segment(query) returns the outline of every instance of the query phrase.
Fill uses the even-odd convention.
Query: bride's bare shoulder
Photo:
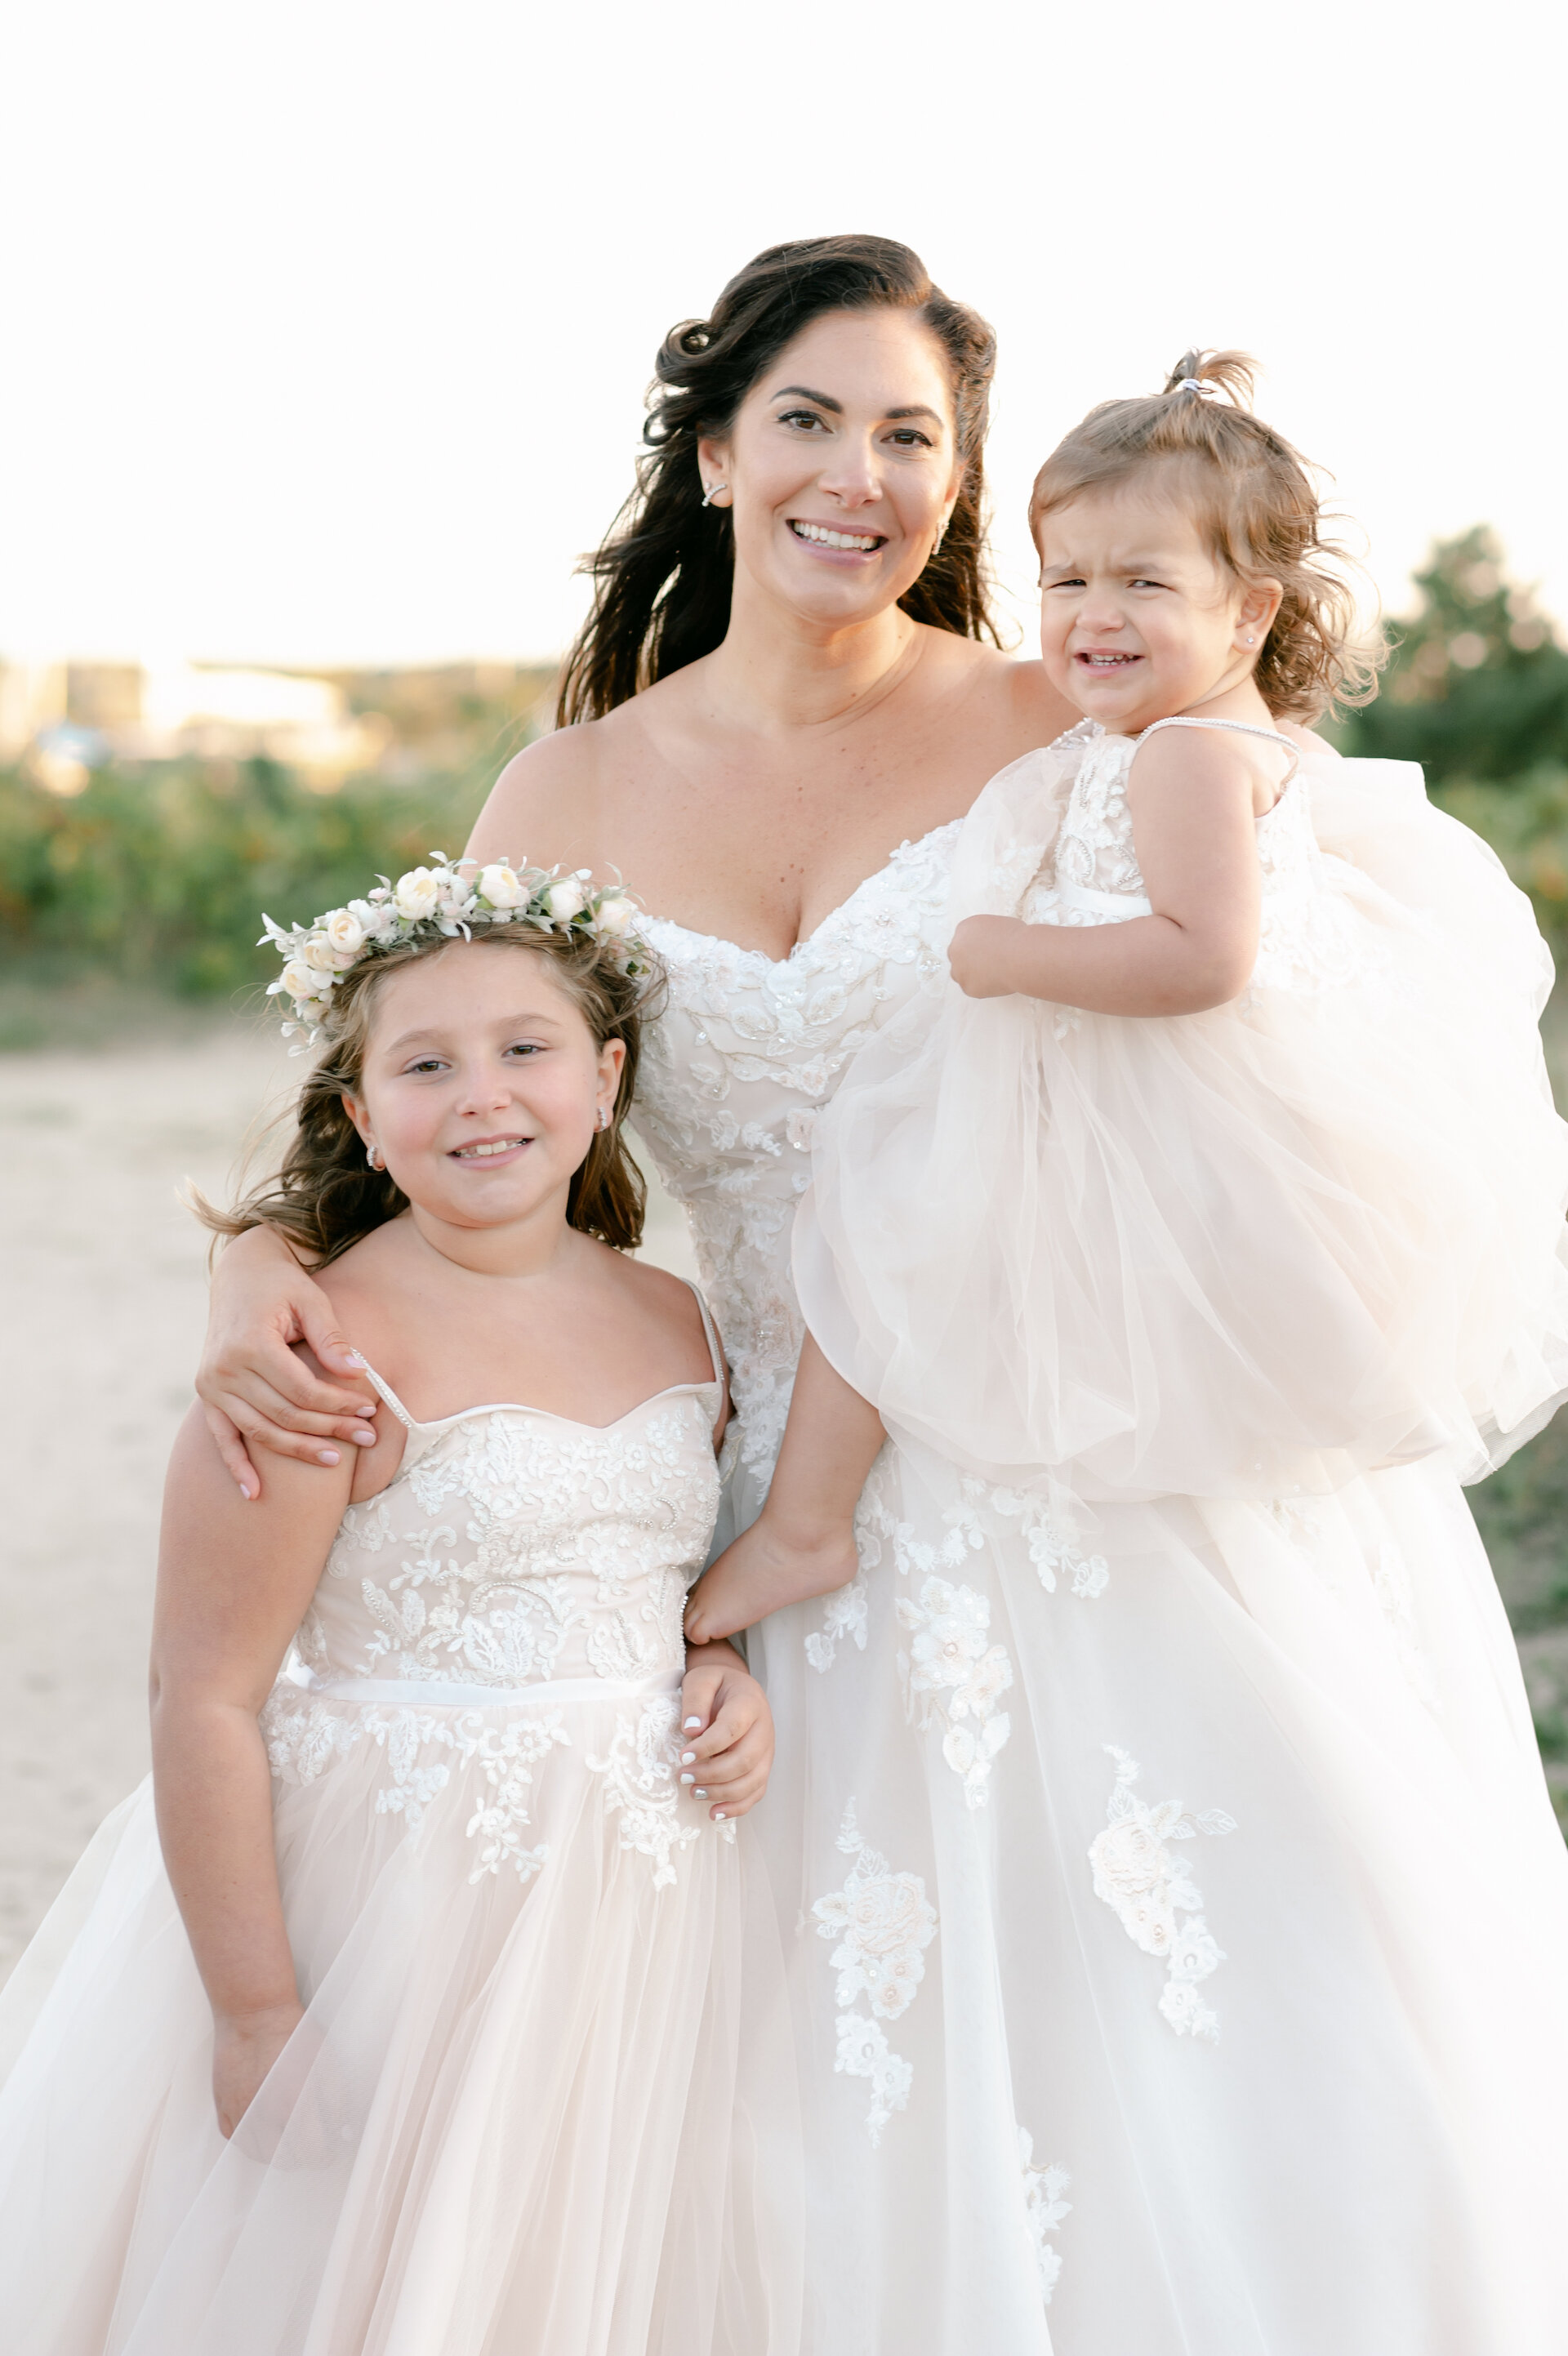
[[[607,783],[626,757],[625,738],[633,731],[628,706],[622,706],[602,718],[559,729],[525,747],[500,772],[470,834],[467,853],[477,859],[510,858],[543,865],[599,863],[598,834]]]

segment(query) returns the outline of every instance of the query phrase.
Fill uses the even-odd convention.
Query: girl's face
[[[1283,594],[1278,583],[1244,585],[1211,552],[1191,518],[1156,477],[1086,493],[1039,519],[1042,661],[1053,683],[1084,714],[1116,734],[1135,734],[1155,720],[1192,710],[1245,682],[1254,667]]]
[[[718,502],[733,510],[738,595],[747,582],[819,626],[848,626],[894,605],[924,569],[961,487],[949,376],[943,349],[929,328],[908,312],[875,307],[820,316],[791,341],[746,393],[727,436],[698,444],[704,480],[727,485]]]
[[[380,1149],[389,1173],[424,1220],[459,1229],[490,1228],[542,1217],[564,1219],[569,1182],[587,1153],[601,1111],[612,1108],[626,1048],[618,1039],[600,1048],[576,1004],[553,978],[548,958],[523,949],[456,943],[391,973],[378,987],[359,1097],[343,1100],[361,1136]]]

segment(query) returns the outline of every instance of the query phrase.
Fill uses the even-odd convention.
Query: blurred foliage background
[[[549,723],[552,680],[543,671],[463,666],[437,671],[320,674],[336,700],[335,744],[363,758],[360,767],[303,747],[294,761],[274,732],[190,725],[173,745],[111,723],[102,678],[69,690],[58,721],[0,768],[0,1051],[96,1039],[165,1008],[253,1005],[276,960],[254,947],[263,908],[283,922],[309,916],[438,850],[457,853],[500,766]],[[1496,536],[1480,527],[1434,548],[1412,615],[1388,626],[1390,658],[1378,701],[1324,731],[1347,754],[1421,762],[1433,799],[1489,841],[1528,894],[1561,966],[1568,950],[1568,656],[1529,587],[1511,582]],[[1470,1495],[1511,1614],[1558,1813],[1568,1828],[1568,1411]],[[1558,1102],[1568,1111],[1568,993],[1560,987],[1543,1026]]]

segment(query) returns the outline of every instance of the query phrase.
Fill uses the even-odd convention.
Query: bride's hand
[[[859,1569],[852,1525],[797,1531],[779,1527],[765,1509],[763,1516],[725,1551],[693,1588],[684,1621],[689,1644],[704,1644],[745,1630],[786,1604],[837,1590],[854,1580]]]
[[[303,2019],[303,2008],[295,2001],[242,2016],[215,2015],[212,2086],[220,2129],[225,2139],[231,2138]]]
[[[1018,919],[993,916],[977,916],[963,919],[955,928],[949,948],[949,961],[953,979],[962,991],[972,998],[1013,994],[1021,987],[1013,971],[1013,957],[1020,937],[1027,937],[1031,929]]]
[[[335,1442],[373,1445],[376,1397],[368,1385],[347,1390],[313,1376],[291,1345],[305,1342],[321,1365],[352,1380],[363,1363],[337,1326],[330,1303],[275,1233],[262,1226],[239,1237],[223,1252],[214,1274],[208,1335],[195,1387],[205,1406],[207,1424],[226,1467],[247,1499],[260,1495],[261,1481],[252,1451],[265,1449],[306,1462],[332,1465],[340,1460]]]

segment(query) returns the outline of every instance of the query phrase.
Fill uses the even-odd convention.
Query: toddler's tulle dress
[[[1459,1489],[1539,1428],[1568,1390],[1568,1132],[1553,1113],[1535,1026],[1552,971],[1527,904],[1477,839],[1427,805],[1417,770],[1339,760],[1314,745],[1258,830],[1264,917],[1256,974],[1236,1003],[1197,1015],[1139,1021],[935,986],[911,997],[864,1044],[816,1122],[793,1263],[806,1323],[890,1430],[862,1504],[862,1577],[812,1614],[803,1673],[770,1631],[763,1649],[781,1727],[811,1722],[813,1788],[840,1800],[843,1890],[814,1909],[838,1965],[837,2069],[869,2084],[868,2151],[819,2201],[816,2255],[886,2319],[901,2242],[942,2318],[927,2331],[912,2306],[900,2345],[1146,2356],[1554,2356],[1566,2327],[1568,1859],[1548,1804],[1510,1632]],[[1147,914],[1125,793],[1135,746],[1088,723],[993,779],[956,839],[950,909],[1081,926]],[[831,1989],[815,1990],[819,2046],[835,2034]],[[938,2223],[961,2190],[962,2231]]]
[[[720,1394],[716,1383],[672,1387],[602,1430],[504,1405],[409,1428],[403,1466],[385,1492],[347,1513],[291,1662],[264,1711],[284,1900],[306,2018],[229,2144],[211,2107],[211,2019],[160,1855],[146,1784],[107,1822],[0,1999],[9,2072],[0,2099],[0,2343],[14,2356],[796,2356],[800,2326],[800,2136],[775,1916],[745,1825],[714,1827],[676,1781],[683,1597],[709,1544],[719,1490],[710,1434]]]

